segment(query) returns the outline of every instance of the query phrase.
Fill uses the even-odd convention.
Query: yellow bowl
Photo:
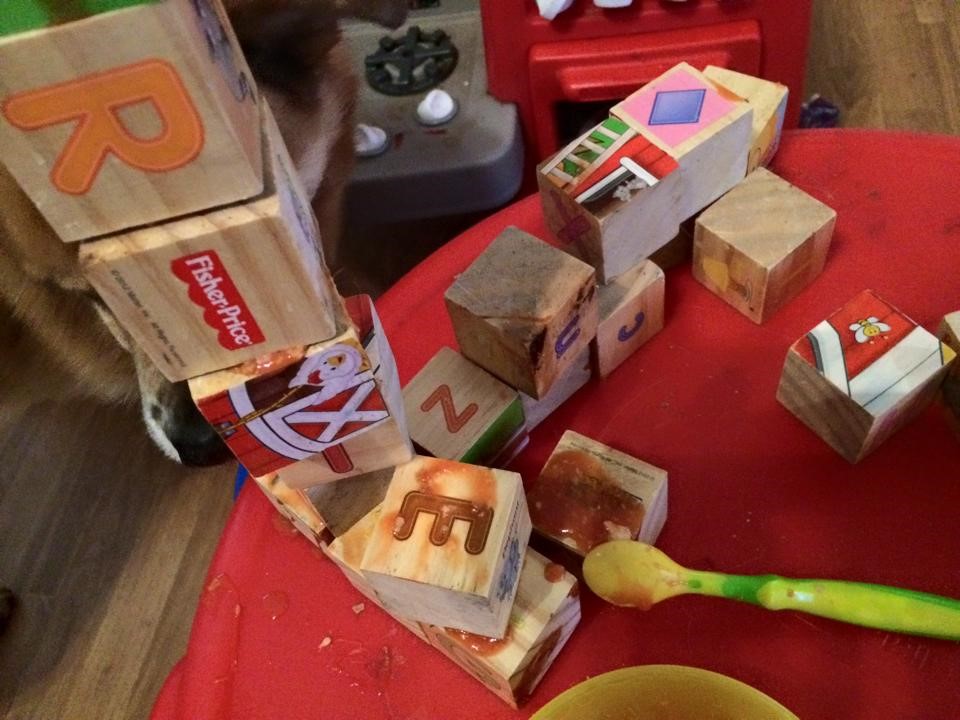
[[[772,699],[748,685],[723,675],[697,668],[673,665],[648,665],[621,669],[596,676],[570,688],[539,710],[530,720],[798,720],[797,716]]]

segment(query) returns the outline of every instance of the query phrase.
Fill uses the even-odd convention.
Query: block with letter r
[[[77,0],[71,3],[18,0],[3,4],[0,20],[0,159],[64,242],[77,241],[233,203],[255,196],[264,188],[257,92],[220,0]]]

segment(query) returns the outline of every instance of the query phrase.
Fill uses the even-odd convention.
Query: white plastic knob
[[[386,132],[380,127],[359,123],[356,127],[353,135],[355,152],[356,156],[363,158],[376,156],[381,154],[386,151],[388,145]]]
[[[543,18],[552,21],[556,16],[569,8],[572,4],[574,0],[536,0],[540,14]]]
[[[430,91],[417,107],[417,118],[422,124],[430,126],[439,125],[449,122],[457,114],[458,108],[456,100],[448,93],[438,88]]]

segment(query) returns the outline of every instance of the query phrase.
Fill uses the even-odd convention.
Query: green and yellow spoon
[[[655,603],[683,594],[695,594],[728,598],[761,606],[771,610],[794,610],[863,626],[896,632],[960,641],[960,601],[946,597],[905,589],[866,583],[830,580],[792,579],[771,575],[745,576],[692,570],[682,567],[656,548],[639,542],[625,540],[609,542],[596,547],[586,556],[583,566],[584,580],[594,593],[613,604],[648,609]]]

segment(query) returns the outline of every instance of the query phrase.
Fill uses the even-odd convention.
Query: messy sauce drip
[[[544,568],[544,576],[547,581],[551,583],[556,583],[560,581],[564,578],[566,571],[562,565],[555,563],[548,563]]]
[[[473,654],[480,657],[489,657],[498,653],[511,641],[512,627],[508,627],[505,637],[501,639],[489,637],[451,628],[444,629],[447,635],[466,648]]]
[[[613,539],[635,539],[640,532],[645,512],[643,502],[617,485],[598,459],[585,452],[577,450],[564,450],[553,456],[528,494],[528,504],[533,525],[541,532],[557,539],[585,554],[595,546]]]
[[[304,358],[306,349],[303,345],[267,353],[246,361],[235,367],[238,373],[254,377],[274,373]]]

